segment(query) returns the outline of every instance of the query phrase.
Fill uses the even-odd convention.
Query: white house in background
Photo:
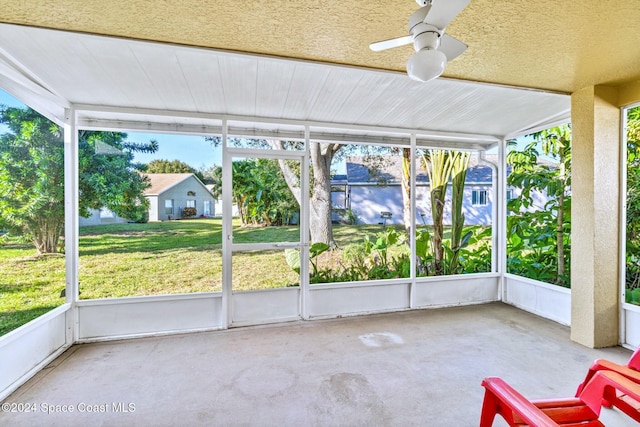
[[[159,221],[182,218],[184,208],[195,208],[197,217],[210,217],[214,215],[215,199],[207,187],[192,173],[171,173],[167,174],[147,174],[151,185],[144,193],[149,202],[149,221]]]
[[[79,216],[79,226],[103,225],[108,224],[122,223],[126,223],[127,220],[118,216],[108,208],[104,207],[101,209],[90,209],[90,216],[86,218]]]
[[[346,220],[346,213],[349,209],[361,224],[403,224],[403,206],[401,182],[402,178],[402,156],[378,156],[374,160],[370,157],[347,157],[346,162],[346,175],[335,175],[332,180],[332,204],[333,210],[332,221],[341,222]],[[494,171],[490,165],[480,162],[477,155],[472,155],[466,177],[463,204],[463,212],[465,216],[465,223],[469,225],[490,225],[492,218],[493,189]],[[427,171],[422,167],[418,167],[416,185],[416,220],[432,225],[430,189]],[[547,200],[546,195],[537,192],[534,196],[534,210],[543,208]],[[451,203],[445,203],[444,224],[451,224]],[[518,195],[520,190],[510,187],[507,191],[507,198]],[[451,185],[448,186],[447,200],[451,200]],[[490,155],[486,155],[488,160],[497,160]]]
[[[215,199],[213,213],[212,215],[215,216],[222,217],[223,213],[223,204],[221,199]],[[232,203],[232,216],[236,217],[240,215],[239,214],[238,208],[236,203]],[[213,194],[214,184],[206,184],[207,189]]]
[[[192,173],[170,173],[168,174],[147,174],[151,185],[143,194],[149,202],[149,221],[159,221],[183,218],[182,212],[185,207],[192,207],[196,209],[196,216],[210,217],[215,215],[215,205],[216,201],[207,187]],[[108,208],[91,210],[91,216],[87,218],[79,217],[79,226],[101,225],[127,222],[127,219],[119,217]]]

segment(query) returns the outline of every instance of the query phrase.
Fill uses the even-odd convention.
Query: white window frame
[[[165,214],[168,215],[173,215],[174,211],[174,203],[173,199],[165,199],[164,205],[165,209]],[[169,205],[170,203],[170,207]]]
[[[472,206],[487,206],[488,204],[488,197],[487,190],[486,190],[474,189],[476,190],[472,190]]]

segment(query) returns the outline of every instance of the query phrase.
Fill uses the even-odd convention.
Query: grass
[[[33,257],[34,251],[31,245],[10,244],[0,248],[0,336],[64,303],[65,299],[60,297],[60,292],[65,288],[65,268],[63,255],[54,255],[39,257]]]
[[[220,219],[199,219],[145,224],[119,224],[85,227],[80,228],[79,286],[81,299],[218,291],[222,290],[222,225]],[[65,288],[65,259],[63,254],[36,256],[32,244],[8,240],[0,248],[0,336],[64,303],[61,293]],[[233,291],[251,290],[296,285],[300,277],[287,266],[283,250],[268,251],[250,251],[233,254]],[[242,228],[234,222],[234,243],[294,241],[299,240],[299,227]],[[374,234],[382,231],[379,225],[334,226],[334,236],[338,245],[342,247],[362,239],[365,234]]]
[[[222,281],[221,232],[221,221],[217,219],[204,219],[142,224],[120,224],[80,228],[80,238],[79,283],[81,298],[85,299],[195,292],[207,292],[220,290]]]
[[[220,291],[222,287],[222,219],[195,219],[143,224],[119,224],[85,227],[80,228],[79,247],[79,286],[81,299],[89,299]],[[63,254],[36,256],[32,244],[8,240],[0,248],[0,336],[64,303],[66,299],[60,294],[65,288],[65,258]],[[299,276],[287,266],[283,250],[235,252],[232,261],[232,287],[234,291],[243,291],[290,286],[299,284]],[[287,242],[298,241],[300,231],[298,227],[241,228],[239,223],[234,223],[234,243]],[[350,244],[363,241],[365,235],[372,236],[384,230],[380,225],[336,225],[334,229],[334,238],[339,248],[344,249]],[[344,266],[341,251],[323,253],[316,261],[318,268],[338,271]],[[407,251],[406,247],[397,246],[390,249],[390,257]]]

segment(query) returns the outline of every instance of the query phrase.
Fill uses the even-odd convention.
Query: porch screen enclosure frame
[[[311,141],[372,144],[412,149],[413,154],[419,148],[463,149],[483,152],[494,145],[504,152],[504,144],[492,137],[475,139],[454,134],[448,135],[439,132],[434,135],[410,133],[403,129],[341,128],[328,123],[308,123],[291,121],[261,123],[252,118],[208,118],[208,126],[180,126],[141,124],[134,119],[130,121],[122,121],[109,129],[134,132],[144,126],[147,132],[155,131],[188,134],[208,135],[222,138],[223,180],[223,263],[222,292],[198,293],[191,295],[164,295],[118,299],[78,300],[76,291],[71,293],[78,313],[75,336],[79,342],[181,331],[225,328],[235,325],[256,324],[295,319],[310,319],[419,308],[479,303],[500,300],[500,257],[505,252],[500,241],[501,228],[497,213],[504,200],[504,184],[499,184],[503,175],[501,165],[494,165],[494,195],[492,251],[492,271],[485,273],[445,276],[416,277],[415,255],[411,256],[412,261],[411,276],[407,278],[309,285],[309,145]],[[297,159],[301,161],[301,179],[303,190],[300,224],[301,272],[300,288],[238,292],[232,290],[232,254],[234,250],[248,250],[250,246],[232,242],[231,159],[235,157],[260,157]],[[229,147],[228,140],[233,137],[282,139],[304,141],[304,151],[268,150]],[[272,307],[267,316],[259,315],[233,323],[234,303],[257,308]],[[416,225],[415,192],[415,178],[411,182],[412,194],[411,205],[412,223]],[[80,119],[78,129],[104,130],[103,123],[88,125]],[[78,242],[77,225],[72,225],[67,232],[70,242]],[[186,306],[177,309],[175,319],[165,313],[170,306],[176,310],[175,299]],[[70,277],[77,277],[77,261],[69,259]],[[410,235],[410,250],[415,254],[415,235]],[[416,156],[412,156],[411,169],[415,177]],[[298,301],[297,313],[290,310],[292,301]],[[71,208],[77,218],[77,200],[73,200]],[[160,322],[153,313],[166,311]],[[139,324],[123,321],[132,317],[139,319]],[[81,116],[85,110],[78,109],[75,114]],[[119,312],[114,322],[113,311]]]
[[[619,283],[620,295],[619,304],[620,308],[619,321],[619,333],[621,345],[626,347],[633,348],[635,343],[640,343],[640,306],[626,302],[626,257],[627,247],[626,243],[627,237],[627,192],[628,188],[627,177],[628,166],[627,161],[627,132],[628,114],[629,110],[640,107],[640,103],[636,103],[627,106],[621,109],[621,115],[620,168],[620,212],[619,227],[620,231],[619,262],[620,279]]]
[[[82,129],[221,136],[226,145],[227,136],[306,141],[305,157],[309,154],[309,141],[369,144],[417,149],[427,147],[480,151],[498,146],[500,161],[495,170],[495,205],[493,215],[492,271],[488,273],[415,278],[415,267],[410,278],[315,285],[308,286],[308,270],[302,272],[298,298],[301,319],[314,319],[432,307],[456,306],[502,300],[505,286],[505,180],[504,153],[506,140],[566,121],[570,108],[569,97],[563,94],[440,78],[425,85],[412,82],[403,74],[294,60],[2,24],[0,33],[9,42],[0,58],[2,87],[65,129],[65,223],[66,303],[0,338],[0,390],[3,398],[74,343],[228,328],[232,303],[230,241],[223,239],[223,290],[219,292],[80,300],[78,296],[78,131]],[[268,304],[274,292],[260,291],[253,293],[255,304]],[[230,216],[231,194],[224,192],[225,216]],[[69,52],[82,52],[73,58],[82,66],[68,67]],[[302,234],[308,236],[308,216],[301,217]],[[278,319],[277,315],[252,320],[254,324]],[[33,51],[47,52],[47,62]],[[415,224],[415,198],[410,209]],[[223,237],[231,233],[228,220]],[[411,237],[411,251],[415,254],[415,240]],[[223,163],[230,157],[224,148]],[[308,269],[307,259],[303,259],[302,267]],[[308,169],[302,176],[308,183]]]

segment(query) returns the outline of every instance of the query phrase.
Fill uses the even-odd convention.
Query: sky
[[[202,136],[179,135],[169,134],[155,134],[128,132],[128,140],[136,142],[148,142],[154,139],[158,141],[159,147],[158,151],[152,154],[135,153],[135,161],[143,163],[147,163],[155,159],[179,160],[197,169],[201,169],[203,166],[222,165],[221,156],[222,151],[220,147],[215,147]]]

